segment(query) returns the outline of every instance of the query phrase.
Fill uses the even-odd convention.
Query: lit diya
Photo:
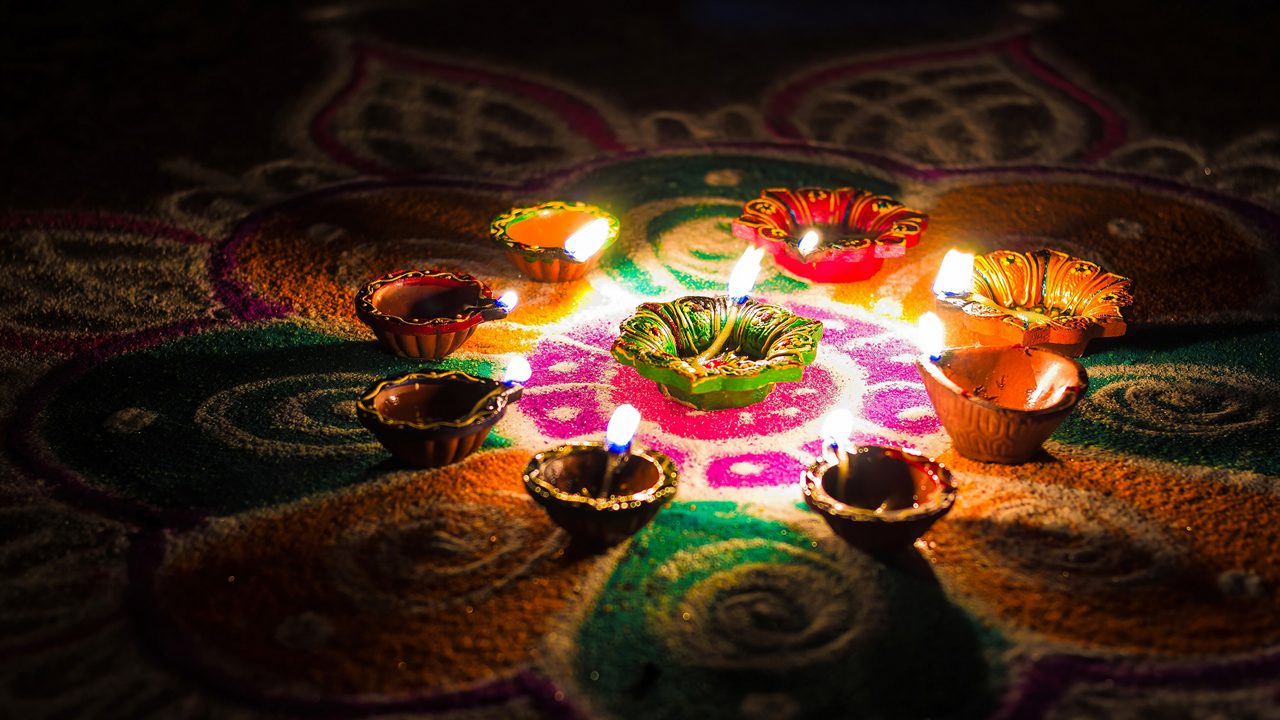
[[[600,254],[617,239],[620,227],[616,217],[593,205],[553,201],[529,207],[515,208],[493,220],[489,229],[492,239],[504,247],[508,258],[525,274],[535,280],[546,282],[563,282],[579,279],[595,264]]]
[[[952,325],[960,326],[974,334],[982,344],[1015,344],[1046,347],[1074,357],[1082,355],[1092,338],[1122,336],[1127,328],[1120,309],[1133,304],[1132,281],[1104,270],[1097,264],[1053,250],[1022,252],[999,250],[975,257],[949,251],[933,287],[939,309],[953,319]]]
[[[977,461],[1017,464],[1030,459],[1086,393],[1088,382],[1086,371],[1076,360],[1047,349],[1021,346],[974,346],[943,350],[943,327],[936,315],[927,312],[920,322],[922,355],[917,359],[917,368],[933,405],[957,452]]]
[[[806,503],[823,517],[834,533],[853,546],[872,553],[890,552],[910,545],[951,509],[956,493],[949,471],[942,465],[914,451],[874,446],[850,448],[847,442],[853,419],[847,410],[837,410],[826,417],[823,426],[824,450],[822,458],[807,468],[803,476],[803,492]]]
[[[522,384],[530,377],[530,367],[523,357],[513,356],[502,380],[498,381],[455,370],[431,370],[409,373],[387,378],[371,385],[357,401],[356,410],[358,419],[393,456],[409,465],[421,468],[437,467],[458,462],[479,448],[493,427],[503,416],[508,405],[522,397]]]
[[[632,440],[640,422],[639,412],[632,405],[621,405],[615,411],[607,425],[605,443],[570,443],[536,454],[524,470],[523,481],[531,497],[545,509],[552,521],[566,530],[577,542],[590,546],[609,546],[626,539],[650,521],[676,493],[678,474],[674,462],[657,451],[633,449]]]
[[[927,224],[927,217],[891,198],[855,188],[826,189],[804,188],[796,190],[766,188],[759,197],[746,203],[742,216],[732,223],[733,235],[770,251],[777,266],[798,277],[817,282],[833,283],[865,280],[880,270],[886,258],[901,257],[917,243]]]
[[[744,407],[765,399],[777,382],[802,380],[805,367],[814,360],[823,330],[822,322],[805,318],[778,306],[755,302],[747,297],[759,272],[763,250],[749,247],[731,272],[726,297],[689,296],[662,303],[644,303],[621,324],[620,335],[611,348],[613,356],[621,363],[635,368],[640,375],[655,381],[663,395],[682,404],[704,410]]]
[[[482,322],[505,318],[517,302],[517,294],[512,290],[495,299],[487,285],[470,275],[457,272],[409,270],[389,273],[365,285],[355,298],[357,317],[371,328],[385,347],[400,356],[433,360],[445,357],[462,345]]]

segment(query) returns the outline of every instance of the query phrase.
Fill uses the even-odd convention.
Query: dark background
[[[1280,4],[1260,2],[1171,3],[1154,0],[976,3],[929,0],[850,2],[727,0],[640,3],[349,2],[227,0],[208,3],[61,3],[46,8],[31,4],[6,16],[0,49],[4,109],[0,114],[2,204],[21,209],[68,208],[136,209],[145,205],[174,181],[158,167],[166,159],[189,156],[229,173],[293,153],[280,128],[300,97],[326,74],[333,60],[324,38],[337,32],[550,74],[608,98],[622,108],[640,114],[657,110],[699,111],[734,102],[755,105],[765,88],[796,69],[826,59],[1035,27],[1039,50],[1084,77],[1154,134],[1177,137],[1209,148],[1279,121]]]

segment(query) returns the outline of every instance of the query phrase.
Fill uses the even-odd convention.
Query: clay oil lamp
[[[695,409],[708,410],[743,407],[762,401],[778,382],[802,380],[805,367],[814,360],[823,330],[822,322],[800,316],[778,306],[756,302],[748,297],[760,268],[763,250],[749,247],[732,271],[726,297],[686,296],[670,302],[640,304],[635,313],[621,324],[620,335],[611,348],[614,358],[656,383],[664,396]]]
[[[760,196],[746,203],[742,215],[732,223],[733,234],[769,251],[777,265],[794,276],[815,282],[838,283],[866,280],[880,270],[886,258],[901,257],[917,243],[927,224],[927,217],[891,198],[855,188],[826,189],[804,188],[798,190],[765,189]]]
[[[912,451],[875,446],[848,447],[848,436],[853,420],[847,410],[837,410],[826,417],[823,426],[824,455],[803,473],[803,495],[808,506],[821,515],[835,534],[853,546],[870,553],[889,553],[910,545],[951,509],[956,493],[949,471],[939,463]]]
[[[515,356],[511,360],[501,382],[456,370],[428,370],[398,375],[372,384],[357,401],[356,410],[358,419],[394,457],[411,466],[421,468],[439,467],[460,461],[480,447],[493,427],[503,416],[508,405],[521,397],[523,384],[530,377],[530,367],[523,357]]]
[[[1132,284],[1129,279],[1104,271],[1096,264],[1053,250],[1022,252],[998,250],[974,258],[968,279],[962,275],[964,263],[958,258],[949,266],[946,258],[935,285],[935,295],[939,309],[956,317],[949,325],[962,328],[974,334],[980,344],[999,345],[1015,344],[1049,348],[1073,357],[1081,356],[1092,338],[1122,336],[1127,328],[1120,309],[1133,303]]]
[[[922,353],[917,360],[917,368],[936,412],[958,453],[977,461],[1016,464],[1029,460],[1086,393],[1088,381],[1085,369],[1075,360],[1048,349],[1016,345],[994,346],[973,346],[943,350],[943,325],[934,313],[927,313],[920,320]]]
[[[617,238],[620,228],[617,218],[598,207],[582,203],[569,203],[554,201],[529,207],[515,208],[493,220],[489,229],[492,239],[504,247],[507,257],[528,277],[541,282],[565,282],[579,279],[596,264],[598,258]]]
[[[505,318],[517,302],[516,292],[510,291],[497,298],[483,282],[468,274],[442,271],[409,270],[389,273],[365,285],[355,299],[357,317],[372,329],[384,347],[403,357],[437,360],[449,355],[464,343],[482,322]]]
[[[604,443],[581,442],[565,444],[536,454],[526,466],[523,477],[525,487],[533,499],[545,509],[552,521],[566,530],[576,542],[584,546],[608,547],[626,539],[650,521],[676,493],[678,473],[674,463],[660,452],[632,448],[632,440],[640,421],[640,414],[629,404],[616,409],[608,424]]]

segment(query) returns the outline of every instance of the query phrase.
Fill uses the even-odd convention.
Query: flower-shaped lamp
[[[999,250],[974,258],[971,292],[936,296],[940,312],[957,315],[964,328],[979,338],[984,344],[1003,345],[1044,346],[1073,357],[1081,356],[1092,338],[1122,336],[1127,328],[1120,309],[1133,303],[1131,280],[1103,270],[1097,264],[1054,250],[1023,252]]]
[[[617,238],[620,228],[617,218],[600,208],[593,205],[554,201],[528,207],[515,208],[495,218],[490,225],[490,237],[504,248],[508,259],[531,279],[546,282],[564,282],[579,279],[596,264],[597,259]]]
[[[355,298],[357,317],[372,329],[384,346],[400,356],[435,360],[445,357],[462,345],[482,322],[506,317],[511,305],[501,298],[495,299],[487,285],[470,275],[454,272],[410,270],[389,273],[365,285]]]
[[[734,300],[724,297],[686,296],[670,302],[641,304],[633,315],[622,323],[620,335],[611,348],[613,356],[621,363],[635,368],[641,375],[655,381],[664,395],[690,407],[706,410],[742,407],[764,400],[777,382],[802,380],[805,367],[814,360],[823,329],[822,322],[797,315],[781,307],[746,299],[733,310]],[[728,322],[734,323],[723,351],[701,362],[697,357],[712,344]]]
[[[776,264],[795,276],[812,281],[832,283],[864,280],[874,275],[882,266],[885,259],[903,256],[909,248],[917,244],[927,224],[927,217],[891,198],[855,188],[824,189],[820,188],[766,189],[760,196],[746,203],[742,216],[732,223],[733,235],[770,251]]]
[[[522,391],[521,386],[478,377],[460,370],[414,372],[384,379],[371,385],[357,401],[356,410],[358,419],[390,453],[402,461],[415,467],[430,468],[457,462],[478,449],[495,424],[502,418],[509,403],[519,399]]]
[[[830,458],[816,462],[805,471],[803,477],[803,493],[806,503],[822,516],[835,533],[851,545],[872,553],[889,552],[909,545],[952,508],[956,492],[948,470],[939,463],[912,451],[864,445],[849,453],[845,462],[839,463]]]

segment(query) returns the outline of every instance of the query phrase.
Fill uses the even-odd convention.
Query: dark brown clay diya
[[[360,291],[355,300],[357,316],[371,328],[385,347],[400,356],[433,360],[445,357],[462,345],[482,322],[505,318],[514,304],[514,292],[495,299],[487,285],[470,275],[454,272],[410,270],[390,273],[370,282]]]
[[[1030,459],[1086,393],[1088,382],[1087,373],[1079,362],[1045,348],[973,346],[942,351],[938,356],[923,355],[917,359],[917,368],[936,411],[955,448],[961,455],[978,461],[1017,464]]]
[[[833,456],[812,464],[803,475],[803,492],[806,503],[823,517],[834,533],[853,546],[871,553],[891,552],[910,545],[951,509],[956,493],[949,471],[939,463],[912,451],[874,446],[864,446],[846,454],[843,463]]]
[[[621,542],[647,524],[676,493],[678,471],[670,458],[658,452],[647,450],[631,450],[620,460],[602,443],[570,443],[536,454],[528,464],[523,476],[525,486],[532,498],[544,508],[552,520],[583,545],[605,547]]]
[[[437,467],[458,462],[479,448],[495,424],[502,418],[508,405],[521,397],[522,387],[454,370],[412,372],[385,379],[371,385],[356,403],[357,418],[393,456],[411,466],[423,468]]]

